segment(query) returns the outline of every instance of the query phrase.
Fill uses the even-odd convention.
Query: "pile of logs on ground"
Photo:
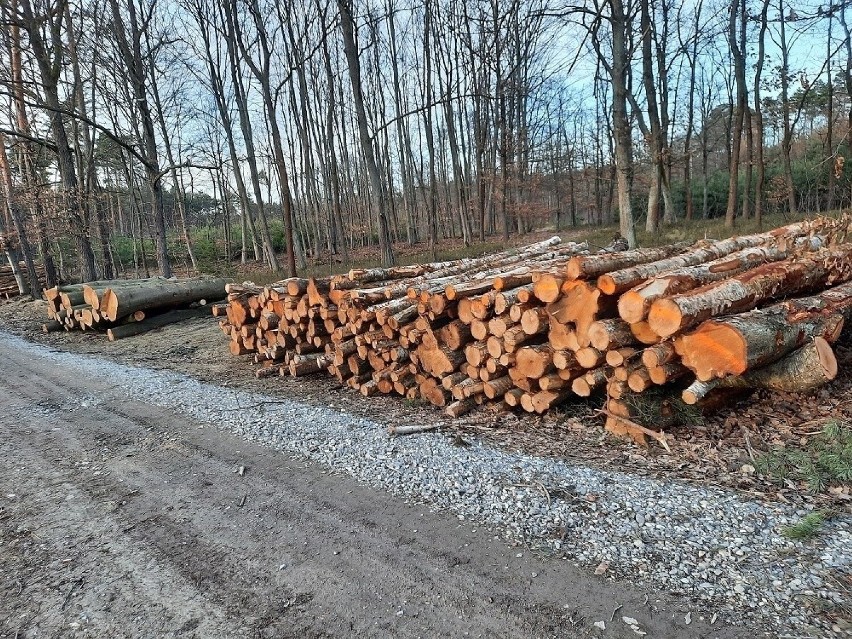
[[[234,355],[253,354],[259,376],[312,374],[323,370],[366,396],[385,392],[426,400],[457,417],[484,403],[512,407],[539,414],[572,398],[600,396],[608,430],[644,443],[648,434],[666,444],[660,429],[729,400],[732,393],[755,388],[809,390],[834,378],[838,369],[831,347],[852,310],[852,244],[845,243],[849,221],[821,218],[754,235],[608,253],[592,253],[583,245],[562,242],[559,238],[480,258],[384,269],[358,270],[324,279],[288,279],[268,286],[228,285],[228,303],[212,306]]]
[[[0,265],[0,298],[5,299],[10,299],[21,295],[20,290],[11,266],[8,262]],[[19,262],[19,271],[24,279],[25,285],[29,286],[29,281],[26,264],[25,262]],[[45,279],[44,268],[37,264],[36,268],[39,281],[43,286]]]
[[[139,280],[108,280],[61,286],[45,290],[44,297],[47,302],[48,321],[42,326],[45,333],[60,330],[105,331],[110,341],[138,334],[198,315],[198,307],[225,298],[226,279],[203,277],[184,279],[153,277]]]

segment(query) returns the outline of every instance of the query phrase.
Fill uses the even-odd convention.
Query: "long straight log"
[[[802,392],[821,387],[836,378],[838,370],[837,360],[829,343],[821,337],[817,337],[810,343],[765,367],[749,371],[740,376],[729,376],[722,379],[714,379],[707,381],[697,380],[682,392],[682,399],[687,404],[695,404],[715,388],[759,388],[787,392]]]
[[[150,310],[178,306],[201,300],[217,300],[225,297],[225,289],[226,279],[199,278],[190,280],[176,281],[163,280],[146,285],[118,289],[114,291],[115,295],[114,302],[112,298],[102,311],[107,320],[114,322],[119,318],[130,314],[138,310]]]
[[[636,249],[627,251],[603,254],[574,256],[569,262],[566,269],[566,274],[569,279],[596,278],[605,273],[639,264],[660,260],[682,252],[689,247],[689,243],[683,242],[656,248]]]
[[[621,294],[618,303],[618,312],[620,317],[630,323],[635,323],[646,319],[654,301],[663,298],[694,290],[707,285],[734,277],[762,265],[787,259],[797,252],[818,250],[824,243],[824,239],[819,237],[801,239],[791,244],[751,247],[708,262],[678,269],[662,274]]]
[[[179,310],[171,311],[158,315],[148,317],[142,321],[129,323],[113,327],[107,330],[107,334],[109,341],[116,341],[116,340],[145,333],[164,326],[194,318],[206,316],[206,313],[202,313],[197,309]]]
[[[742,374],[747,370],[761,367],[773,362],[818,336],[832,343],[838,338],[845,322],[852,314],[852,282],[826,290],[815,296],[788,300],[766,308],[705,322],[694,331],[675,340],[675,347],[684,365],[694,372],[700,381],[708,381],[714,378]]]
[[[776,247],[780,244],[784,248],[790,246],[803,235],[809,235],[819,231],[826,232],[835,226],[834,221],[830,222],[824,218],[820,221],[796,223],[765,233],[728,238],[704,243],[679,255],[604,274],[598,278],[597,285],[607,295],[617,295],[623,293],[648,279],[669,271],[717,260],[744,249],[771,243]]]
[[[702,321],[721,314],[743,312],[753,308],[762,302],[781,296],[817,289],[824,286],[847,281],[852,277],[852,246],[847,245],[842,248],[758,267],[731,279],[684,294],[655,301],[649,313],[648,320],[651,329],[662,337],[668,337]]]

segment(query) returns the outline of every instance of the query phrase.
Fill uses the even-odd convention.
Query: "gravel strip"
[[[376,487],[493,528],[504,537],[591,567],[608,562],[608,573],[693,598],[707,611],[770,627],[777,637],[852,636],[851,627],[814,616],[814,610],[837,610],[852,603],[839,581],[849,576],[852,541],[852,516],[834,516],[815,540],[802,542],[785,539],[782,529],[799,521],[806,513],[790,506],[756,503],[731,492],[662,481],[497,450],[474,440],[467,446],[455,445],[452,439],[436,432],[389,439],[385,425],[349,414],[340,406],[314,407],[276,397],[215,386],[176,373],[124,366],[100,358],[53,351],[0,331],[0,336],[25,353],[74,368],[78,374],[107,382],[115,388],[115,395],[174,409],[201,422],[223,428],[260,443],[303,456]],[[89,406],[109,401],[110,397],[80,397],[76,401]]]

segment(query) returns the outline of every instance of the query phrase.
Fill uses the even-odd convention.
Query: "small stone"
[[[594,622],[593,626],[599,629],[599,630],[604,631],[606,630],[606,625],[605,621],[601,620],[602,621],[598,621]]]

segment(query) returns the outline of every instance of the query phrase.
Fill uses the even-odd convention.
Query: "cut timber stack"
[[[16,297],[20,295],[20,290],[11,266],[9,263],[0,264],[0,298],[9,299]],[[25,262],[20,262],[18,267],[26,286],[29,282],[26,264]],[[36,269],[39,282],[43,284],[45,277],[43,268],[39,264]]]
[[[49,321],[42,326],[45,332],[57,330],[95,330],[106,331],[110,341],[132,335],[136,335],[192,316],[187,307],[202,306],[225,297],[226,280],[207,277],[182,279],[154,277],[140,280],[107,280],[55,287],[44,291]]]
[[[324,371],[366,396],[391,393],[426,400],[456,417],[484,404],[505,405],[540,414],[572,398],[601,395],[607,430],[644,442],[649,433],[664,442],[663,434],[650,430],[681,419],[693,406],[709,409],[745,388],[809,389],[831,380],[837,372],[831,348],[852,308],[852,245],[845,243],[849,221],[820,218],[764,233],[720,240],[607,253],[590,253],[585,246],[562,242],[559,238],[480,258],[394,268],[362,270],[322,279],[289,279],[266,287],[229,285],[228,304],[213,307],[234,355],[254,354],[258,377],[307,374]]]

